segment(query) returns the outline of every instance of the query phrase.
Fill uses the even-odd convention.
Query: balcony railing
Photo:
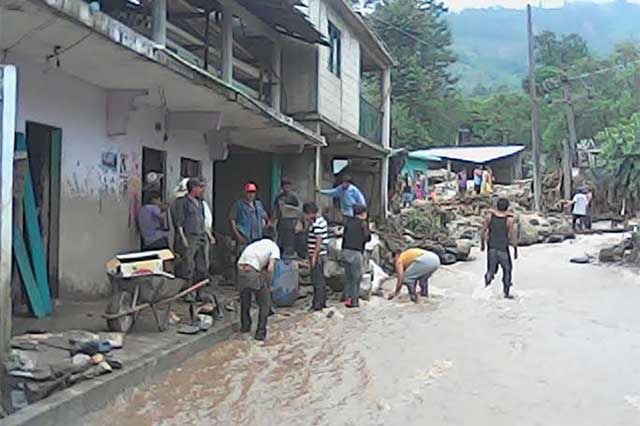
[[[382,125],[383,115],[381,111],[362,97],[360,97],[360,111],[359,134],[369,140],[379,145],[382,145]]]

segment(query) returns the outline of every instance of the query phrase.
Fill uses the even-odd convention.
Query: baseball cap
[[[244,190],[246,192],[257,192],[257,188],[255,184],[251,183],[247,183],[246,185],[245,183]]]

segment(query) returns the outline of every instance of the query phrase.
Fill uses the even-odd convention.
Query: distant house
[[[499,146],[469,146],[436,148],[414,151],[409,154],[409,161],[424,161],[427,168],[447,168],[454,172],[466,169],[469,176],[477,165],[492,168],[495,183],[508,184],[522,177],[522,162],[521,155],[525,148],[521,145],[501,145]]]

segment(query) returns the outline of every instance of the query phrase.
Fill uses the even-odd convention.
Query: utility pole
[[[567,121],[569,136],[569,141],[565,142],[565,146],[563,150],[563,166],[564,198],[567,200],[571,199],[572,193],[572,172],[574,152],[577,146],[577,138],[575,126],[575,116],[572,103],[572,99],[568,79],[565,77],[562,78],[563,98],[563,104],[565,111]]]
[[[528,39],[529,61],[529,83],[530,99],[531,121],[531,136],[532,146],[533,168],[533,179],[534,207],[536,211],[541,211],[541,170],[540,157],[539,134],[539,115],[537,99],[535,75],[535,57],[533,33],[532,20],[532,13],[531,6],[527,4],[527,21]]]

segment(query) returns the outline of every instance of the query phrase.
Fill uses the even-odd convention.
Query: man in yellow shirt
[[[389,295],[388,299],[391,300],[399,294],[403,284],[407,286],[411,300],[417,303],[418,297],[416,290],[417,283],[421,285],[421,296],[428,297],[428,281],[430,277],[440,266],[440,260],[438,255],[432,252],[418,248],[412,248],[404,251],[396,253],[395,268],[397,276],[397,282],[395,292]]]

